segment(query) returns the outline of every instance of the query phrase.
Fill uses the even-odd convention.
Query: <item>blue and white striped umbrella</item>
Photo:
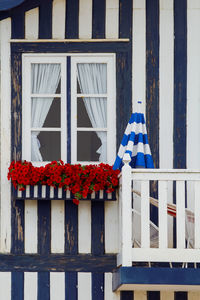
[[[123,166],[123,158],[125,153],[129,154],[131,159],[130,166],[133,168],[154,168],[154,166],[148,140],[145,122],[144,114],[139,111],[132,114],[126,129],[114,164],[113,168],[114,170],[119,169]],[[141,103],[139,100],[138,102],[141,107]]]

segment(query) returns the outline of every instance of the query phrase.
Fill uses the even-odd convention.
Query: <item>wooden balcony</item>
[[[146,169],[131,169],[128,164],[124,165],[120,177],[119,199],[120,249],[117,259],[118,268],[113,277],[113,290],[123,290],[142,289],[142,286],[160,289],[162,285],[164,289],[179,290],[189,290],[188,286],[192,289],[200,290],[200,270],[199,266],[200,260],[200,172],[195,170],[184,170],[180,169],[176,170]],[[158,221],[155,225],[150,218],[151,203],[157,203],[157,217]],[[152,189],[155,191],[152,198]],[[173,213],[169,213],[172,207]]]

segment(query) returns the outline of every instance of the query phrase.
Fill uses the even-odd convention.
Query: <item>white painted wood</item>
[[[39,8],[35,8],[35,9],[30,10],[26,12],[25,13],[25,38],[28,39],[36,39],[38,38],[39,26]]]
[[[50,272],[50,299],[53,300],[65,300],[65,273],[63,272]]]
[[[173,0],[160,0],[160,8],[161,6],[160,15],[160,36],[159,59],[159,77],[160,86],[159,91],[160,91],[159,110],[159,148],[160,146],[159,156],[160,168],[173,168],[173,105],[174,97],[173,99],[174,87],[174,72],[173,67],[174,63],[173,59],[174,47],[174,30],[173,25],[174,21],[173,4]]]
[[[37,206],[37,200],[27,200],[29,201],[25,201],[25,253],[37,253],[37,247],[38,229],[38,225]]]
[[[187,2],[187,6],[188,10],[193,9],[200,9],[200,4],[199,0],[188,0]]]
[[[172,291],[161,291],[160,294],[160,300],[174,300],[174,292]]]
[[[150,210],[149,205],[150,207],[149,200],[149,181],[142,181],[141,184],[141,247],[144,248],[149,248],[150,246],[150,222],[149,224],[150,218]]]
[[[50,189],[50,198],[53,198],[54,196],[54,187],[51,186]]]
[[[37,272],[25,272],[24,275],[24,300],[33,300],[37,299],[37,293],[38,283]]]
[[[200,180],[200,170],[178,169],[136,169],[132,172],[132,180],[156,180],[177,181],[191,181]]]
[[[118,38],[119,32],[119,1],[115,0],[107,0],[106,3],[106,38]]]
[[[91,253],[91,201],[80,201],[78,208],[78,249],[79,253]]]
[[[200,292],[194,292],[188,291],[188,300],[199,300],[200,298]]]
[[[167,248],[168,244],[167,225],[167,181],[160,181],[158,182],[159,200],[159,248]]]
[[[42,185],[42,192],[41,190],[42,194],[42,198],[45,198],[46,196],[46,185]]]
[[[141,261],[158,262],[156,261],[163,262],[200,262],[200,256],[199,249],[183,249],[179,248],[179,249],[174,248],[174,249],[170,248],[166,249],[154,248],[133,248],[132,251],[132,260],[135,261]]]
[[[79,38],[82,39],[91,39],[92,37],[92,0],[80,0],[79,3]]]
[[[195,216],[194,215],[195,221],[194,228],[194,232],[195,248],[200,248],[200,231],[199,233],[200,225],[200,181],[196,181],[194,186],[195,188],[195,198],[194,200],[195,204],[195,208],[194,212]]]
[[[176,220],[177,238],[177,248],[185,248],[185,182],[183,181],[177,181],[176,184],[176,203],[177,211]]]
[[[0,229],[1,239],[0,248],[1,252],[9,252],[11,244],[11,207],[10,186],[10,182],[8,182],[6,174],[7,174],[10,163],[11,132],[11,128],[10,119],[11,118],[10,109],[11,96],[10,93],[11,86],[10,77],[11,79],[10,70],[10,47],[9,40],[11,36],[11,19],[7,18],[1,22],[0,32],[1,36],[0,50],[1,54],[1,113],[1,141],[0,145],[1,149],[0,153],[1,169],[1,187],[0,191],[1,195]]]
[[[124,165],[122,168],[122,186],[121,213],[121,227],[122,225],[121,232],[121,244],[122,262],[122,266],[132,266],[131,254],[132,242],[132,214],[131,193],[131,168],[128,163],[130,158],[130,155],[127,160],[126,162],[124,159]]]
[[[52,20],[52,35],[53,39],[64,39],[65,37],[65,19],[66,1],[64,0],[55,0],[53,1]]]
[[[64,205],[64,200],[51,200],[51,252],[54,253],[64,253],[64,210],[65,212]]]
[[[188,290],[193,291],[198,291],[200,290],[200,286],[198,285],[173,285],[175,284],[169,285],[163,285],[145,284],[122,284],[118,289],[118,291],[123,290],[134,290],[155,291],[167,291],[165,290],[171,291],[175,291],[173,292],[179,291],[177,292],[183,291],[187,292]]]
[[[143,110],[145,114],[146,98],[145,92],[146,88],[146,13],[145,8],[146,4],[145,0],[138,0],[133,2],[133,60],[132,67],[135,75],[134,75],[132,80],[133,92],[133,100],[132,106],[133,104],[133,110],[138,100],[142,100],[143,104]]]
[[[119,236],[119,230],[118,211],[119,207],[118,206],[118,201],[107,201],[109,202],[105,202],[105,252],[108,253],[118,253],[119,249],[118,244],[119,246],[119,240],[118,242]]]
[[[78,273],[78,300],[92,300],[91,295],[91,273],[86,272],[84,273],[80,273],[82,272]]]
[[[9,272],[0,272],[0,299],[11,300],[11,273]]]
[[[120,293],[118,292],[113,292],[112,289],[112,273],[105,273],[104,276],[104,299],[107,300],[120,300]]]
[[[58,188],[58,199],[61,199],[62,197],[62,188]]]
[[[134,291],[134,300],[147,300],[147,292],[145,291]]]

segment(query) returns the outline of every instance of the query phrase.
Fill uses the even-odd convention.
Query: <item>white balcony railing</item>
[[[184,170],[180,169],[176,170],[146,169],[131,169],[127,162],[122,169],[120,177],[119,202],[119,217],[120,239],[120,252],[118,256],[118,265],[127,266],[131,266],[133,262],[182,262],[187,263],[189,262],[196,263],[200,262],[200,171]],[[157,239],[152,248],[151,237],[152,222],[150,220],[150,192],[150,183],[152,180],[158,189],[158,224],[154,227],[157,232]],[[168,216],[169,200],[176,197],[176,205],[172,205],[175,209],[174,223]],[[176,226],[176,232],[175,234],[176,244],[174,248],[170,243],[170,238],[169,231],[173,233],[172,226]],[[139,212],[135,211],[134,205],[134,194],[139,195],[140,207]],[[188,210],[186,202],[193,203],[193,210]],[[134,243],[135,239],[134,232],[137,233],[139,243]],[[133,184],[137,186],[138,190],[134,192]],[[192,196],[192,200],[187,198]]]

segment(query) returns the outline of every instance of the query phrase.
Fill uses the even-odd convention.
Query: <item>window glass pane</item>
[[[78,63],[77,66],[77,93],[90,94],[103,94],[107,93],[107,64],[105,63]]]
[[[34,63],[32,64],[31,65],[31,92],[34,94],[51,94],[60,93],[60,81],[61,65],[59,64],[54,64],[38,63]]]
[[[61,123],[61,119],[60,114],[61,116],[60,102],[60,98],[37,98],[33,97],[35,98],[32,98],[31,110],[32,108],[31,119],[31,126],[36,128],[47,127],[60,127]]]
[[[93,98],[86,97],[82,98],[78,98],[77,101],[77,127],[85,127],[102,128],[106,128],[107,126],[107,98]]]
[[[61,157],[61,146],[60,148],[61,142],[61,136],[60,132],[50,132],[44,131],[46,132],[32,132],[31,160],[34,161],[46,161],[59,160]]]
[[[84,132],[81,131],[77,132],[77,160],[80,161],[102,161],[106,162],[107,160],[106,148],[107,144],[106,137],[106,132],[95,132],[91,131],[87,132],[83,131]],[[103,143],[103,148],[102,146]]]

